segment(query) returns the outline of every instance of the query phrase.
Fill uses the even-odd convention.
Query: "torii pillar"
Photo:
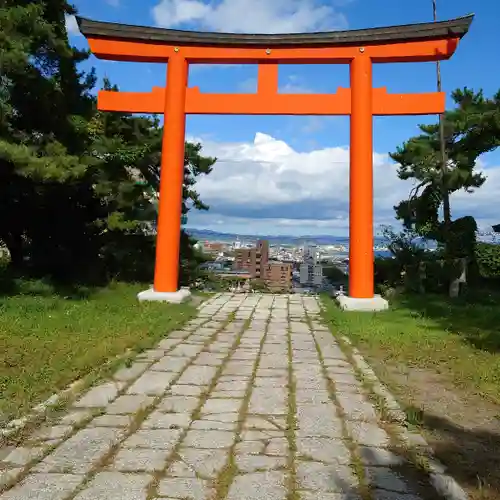
[[[374,63],[437,61],[450,58],[473,20],[472,15],[448,21],[350,31],[306,34],[254,35],[192,32],[98,22],[77,18],[81,30],[88,40],[92,51],[98,58],[121,61],[160,62],[168,64],[166,87],[154,87],[150,93],[100,91],[98,98],[99,110],[138,113],[164,113],[165,119],[162,154],[155,274],[153,288],[139,294],[139,299],[179,302],[189,297],[189,290],[178,288],[179,256],[184,160],[185,114],[333,115],[350,115],[350,249],[349,296],[338,297],[342,309],[369,311],[387,309],[387,302],[374,294],[373,203],[373,116],[438,114],[445,111],[445,94],[440,92],[413,94],[391,94],[384,88],[372,88],[372,67]],[[278,64],[350,64],[350,88],[338,88],[335,94],[279,94],[278,89]],[[188,65],[203,64],[258,64],[258,88],[255,94],[203,94],[196,88],[188,88]]]
[[[188,64],[184,57],[180,56],[169,58],[167,76],[167,84],[164,101],[164,128],[162,149],[156,251],[156,260],[153,290],[142,292],[139,299],[158,298],[164,300],[183,301],[189,297],[189,291],[185,289],[178,290],[180,238],[183,194],[185,139],[185,106],[188,75]]]

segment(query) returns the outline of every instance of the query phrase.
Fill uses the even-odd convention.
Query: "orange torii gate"
[[[148,93],[100,91],[98,97],[99,110],[138,113],[164,113],[164,129],[161,170],[155,273],[153,289],[140,294],[139,299],[177,301],[185,299],[190,293],[186,290],[178,290],[178,271],[186,114],[333,115],[350,115],[350,254],[349,295],[342,307],[374,310],[387,307],[385,302],[374,296],[372,116],[377,115],[417,115],[442,113],[445,109],[445,93],[391,94],[384,88],[372,88],[372,64],[380,63],[438,61],[451,57],[461,39],[468,31],[474,15],[447,21],[347,31],[299,34],[242,34],[195,32],[98,22],[77,17],[81,32],[85,35],[95,56],[102,59],[121,61],[168,63],[166,88],[155,87]],[[350,64],[350,88],[338,88],[335,94],[279,94],[278,89],[278,64]],[[201,93],[198,87],[188,88],[189,64],[258,64],[258,90],[252,94],[229,94]]]

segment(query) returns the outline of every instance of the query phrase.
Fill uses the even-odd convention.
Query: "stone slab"
[[[146,429],[176,429],[189,427],[191,420],[191,416],[189,412],[179,413],[163,413],[159,411],[155,411],[150,414],[146,420],[142,423],[141,428]]]
[[[165,392],[171,381],[175,378],[176,373],[157,371],[147,371],[138,378],[127,390],[127,394],[132,394],[156,396],[160,396]]]
[[[357,298],[341,295],[337,296],[337,301],[341,309],[345,311],[374,312],[383,311],[389,309],[389,304],[387,300],[383,298],[379,295],[375,295],[371,298]]]
[[[85,489],[75,497],[75,500],[110,500],[110,498],[114,498],[122,500],[147,500],[147,487],[153,480],[152,476],[145,474],[125,474],[117,472],[101,472],[96,475]]]
[[[228,454],[226,450],[216,449],[218,450],[209,450],[189,448],[181,448],[178,453],[184,463],[190,467],[197,474],[202,477],[215,478],[222,470],[225,466],[228,459]]]
[[[122,414],[132,415],[146,408],[151,405],[154,401],[154,397],[150,396],[142,395],[123,395],[118,398],[110,405],[106,409],[107,414],[115,414],[119,415]]]
[[[122,472],[152,472],[164,470],[170,451],[168,450],[162,450],[143,448],[145,449],[123,449],[119,450],[110,468]]]
[[[46,473],[60,473],[83,474],[89,472],[98,461],[110,451],[111,447],[119,441],[122,437],[122,429],[118,429],[99,427],[82,429],[58,447],[38,464],[34,467],[34,471]]]
[[[104,407],[116,398],[123,385],[119,382],[107,382],[91,389],[80,399],[73,406],[77,407],[94,408]]]
[[[44,454],[45,450],[41,447],[34,447],[30,448],[26,447],[18,447],[11,451],[6,457],[3,461],[10,464],[14,466],[21,466],[23,467],[30,463],[30,462],[39,458]]]
[[[189,430],[183,441],[183,446],[194,448],[209,449],[228,448],[233,444],[235,437],[234,433],[226,431],[214,430]]]
[[[172,450],[175,446],[181,435],[181,430],[177,429],[158,429],[154,430],[146,429],[141,429],[124,441],[123,446],[125,448],[142,448],[160,450]]]
[[[152,288],[141,292],[137,295],[138,301],[149,301],[164,302],[178,304],[188,301],[191,297],[191,292],[187,289],[183,288],[175,292],[158,292]]]
[[[158,492],[160,496],[167,496],[170,498],[196,500],[205,500],[211,498],[208,482],[198,478],[170,477],[160,480],[158,488]]]
[[[63,474],[32,474],[28,476],[16,486],[1,496],[1,500],[66,500],[71,493],[74,492],[83,481],[85,476],[81,475]]]
[[[269,472],[258,472],[237,476],[230,487],[227,500],[286,500],[287,496],[287,490],[285,486],[286,477],[284,472],[280,471],[273,471]]]

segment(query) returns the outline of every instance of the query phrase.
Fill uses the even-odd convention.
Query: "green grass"
[[[70,292],[61,292],[39,282],[20,283],[15,294],[0,296],[0,421],[23,414],[36,404],[75,380],[87,375],[96,376],[103,374],[107,362],[129,350],[138,351],[153,345],[170,331],[179,327],[187,320],[195,315],[195,308],[190,305],[171,305],[156,303],[138,303],[136,295],[145,285],[114,284],[105,289],[91,289],[79,288]]]
[[[323,314],[333,331],[349,336],[364,352],[372,355],[383,365],[405,364],[410,367],[430,368],[442,374],[458,386],[487,398],[495,403],[500,403],[500,292],[472,291],[467,296],[454,300],[442,296],[428,295],[402,296],[391,300],[391,310],[380,313],[349,313],[340,311],[329,297],[323,298],[326,309]]]

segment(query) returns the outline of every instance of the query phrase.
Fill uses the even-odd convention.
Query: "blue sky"
[[[188,116],[186,136],[203,142],[205,152],[221,159],[211,175],[200,181],[199,190],[211,207],[209,213],[190,214],[188,226],[232,232],[256,232],[290,234],[348,234],[348,172],[349,122],[347,117]],[[351,29],[431,21],[432,17],[432,0],[156,0],[79,0],[74,3],[81,15],[97,20],[183,29],[242,32],[289,32]],[[476,16],[470,31],[451,60],[442,63],[443,89],[448,92],[458,87],[482,88],[488,96],[500,88],[497,24],[500,17],[500,1],[484,0],[474,3],[463,0],[438,0],[438,18],[444,20],[474,12]],[[435,121],[435,116],[423,117],[376,117],[374,123],[375,225],[394,223],[392,206],[407,195],[411,188],[411,183],[399,181],[387,156],[399,144],[418,132],[417,124]],[[474,194],[457,193],[453,201],[454,216],[472,213],[484,229],[497,220],[495,207],[500,191],[500,151],[485,155],[480,162],[489,180]],[[348,66],[280,66],[279,83],[281,92],[331,93],[338,87],[349,85]],[[251,92],[255,90],[257,66],[204,66],[191,68],[189,84],[208,92]],[[86,65],[95,67],[100,78],[107,76],[123,90],[147,91],[165,83],[165,65],[98,61],[93,56]],[[435,65],[431,63],[374,65],[374,86],[387,86],[389,92],[429,92],[435,89]],[[71,19],[68,23],[72,43],[80,47],[87,47],[85,39],[79,36]]]

